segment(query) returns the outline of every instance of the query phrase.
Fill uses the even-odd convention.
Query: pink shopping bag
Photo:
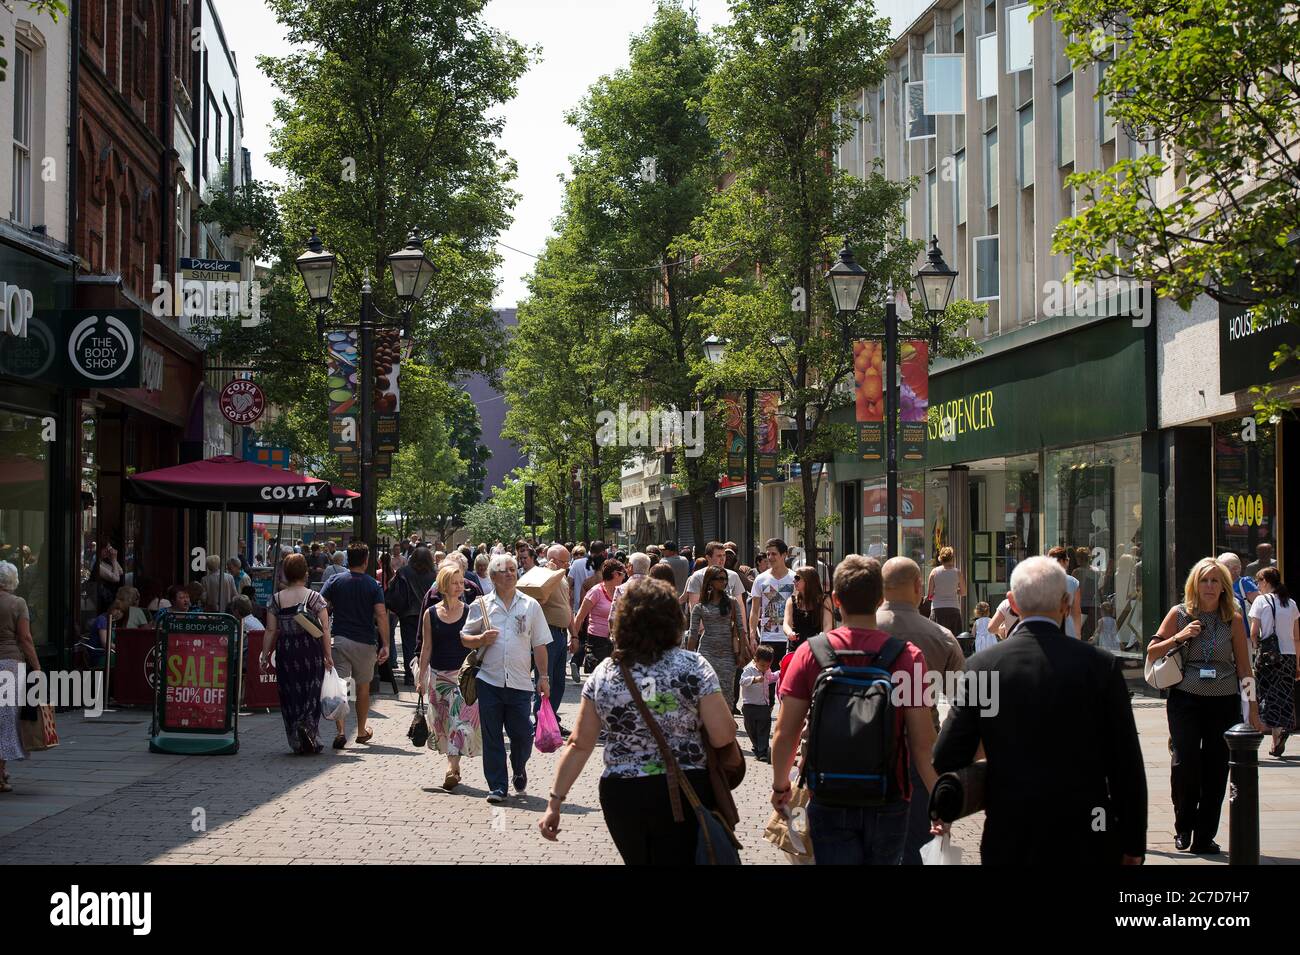
[[[535,746],[540,752],[550,753],[559,749],[563,743],[557,719],[549,701],[544,696],[537,714],[535,737]]]

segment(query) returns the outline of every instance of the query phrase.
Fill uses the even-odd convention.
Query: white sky
[[[517,97],[505,106],[506,127],[500,143],[519,165],[514,187],[521,195],[512,225],[501,237],[501,243],[535,254],[540,252],[563,200],[559,176],[569,170],[568,158],[578,147],[577,133],[563,121],[564,112],[578,103],[590,83],[628,63],[628,39],[647,25],[655,8],[654,0],[490,0],[485,12],[488,22],[526,45],[543,47],[539,60],[521,80]],[[254,178],[281,182],[284,176],[266,162],[274,89],[255,66],[256,55],[282,55],[290,51],[283,30],[266,7],[255,0],[216,0],[227,39],[237,55],[244,109],[244,146],[251,151]],[[533,258],[502,248],[503,265],[494,305],[512,308],[527,291],[523,281],[532,268]],[[877,10],[892,17],[894,30],[904,29],[928,5],[925,0],[878,0]],[[695,0],[702,27],[709,30],[727,17],[727,0]]]

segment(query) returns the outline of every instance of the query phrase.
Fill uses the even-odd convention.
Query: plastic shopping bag
[[[920,853],[923,865],[961,865],[962,849],[951,844],[951,837],[949,833],[945,833],[941,836],[936,836],[921,849]]]
[[[321,691],[322,716],[328,720],[337,720],[345,718],[349,710],[347,683],[340,677],[335,669],[331,668],[324,674]]]
[[[535,738],[535,746],[540,752],[549,753],[556,751],[562,746],[563,742],[557,719],[548,699],[543,697],[537,715]]]

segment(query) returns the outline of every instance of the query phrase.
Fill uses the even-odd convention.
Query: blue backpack
[[[860,650],[836,650],[827,635],[823,633],[808,639],[809,649],[821,669],[815,681],[810,704],[807,757],[801,778],[820,804],[846,808],[882,807],[902,798],[895,775],[897,739],[891,675],[892,666],[907,644],[891,636],[874,655]]]

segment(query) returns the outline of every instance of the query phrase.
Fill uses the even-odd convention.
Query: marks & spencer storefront
[[[1158,601],[1143,601],[1143,593],[1159,593],[1159,562],[1143,559],[1159,536],[1159,442],[1155,427],[1150,359],[1152,330],[1128,318],[1088,320],[1067,317],[1046,320],[985,343],[983,355],[960,364],[940,361],[931,368],[929,429],[924,467],[908,470],[900,463],[899,553],[914,558],[927,575],[943,546],[953,546],[969,587],[962,618],[969,621],[982,600],[995,609],[1007,590],[1011,572],[1019,561],[1061,544],[1071,551],[1070,568],[1081,585],[1085,637],[1133,662],[1140,682],[1140,657],[1146,636],[1157,628],[1162,609]],[[884,467],[840,455],[835,467],[841,516],[841,551],[883,555],[887,530]]]

